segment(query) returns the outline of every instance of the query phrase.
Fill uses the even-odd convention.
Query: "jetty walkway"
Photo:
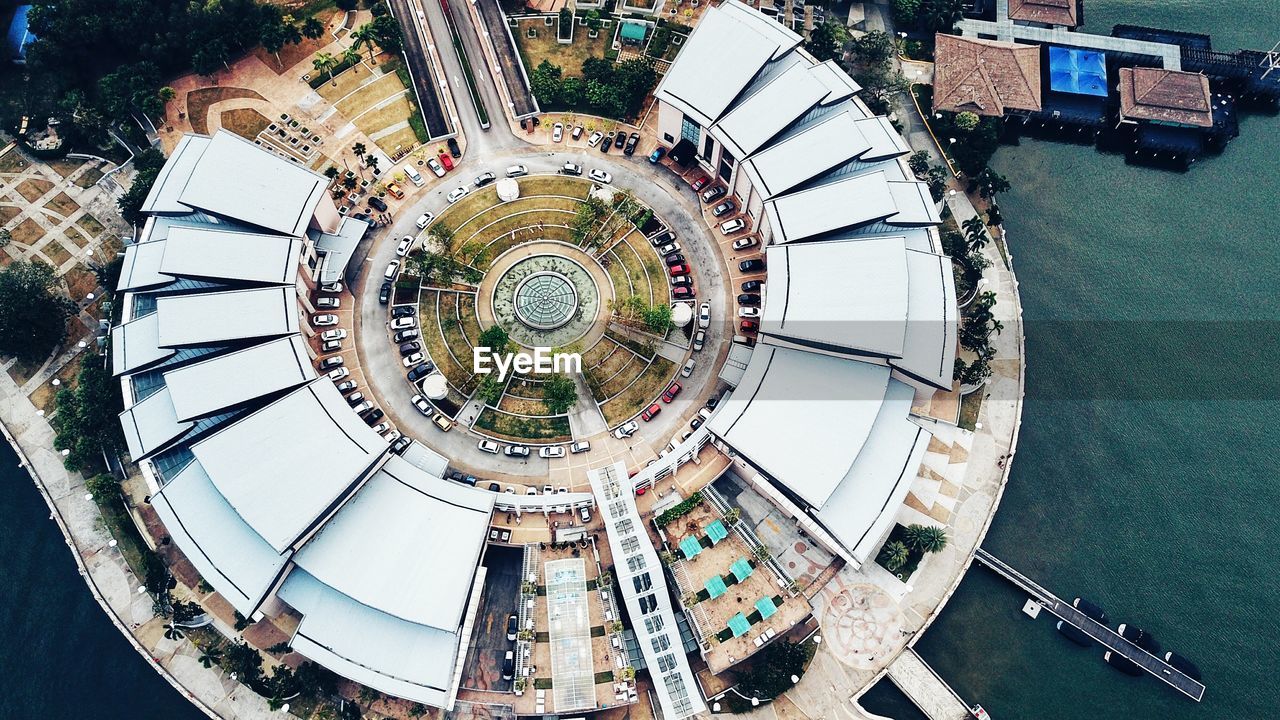
[[[932,720],[971,720],[973,716],[968,706],[958,695],[912,648],[908,647],[902,651],[887,668],[889,679],[923,712]]]

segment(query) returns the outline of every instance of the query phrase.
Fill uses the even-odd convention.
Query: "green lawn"
[[[649,366],[625,391],[602,405],[601,409],[608,424],[613,425],[623,421],[634,415],[656,399],[673,377],[675,370],[674,363],[658,356]]]
[[[515,441],[564,442],[572,438],[567,417],[525,418],[499,411],[492,408],[486,408],[477,419],[475,426],[491,435],[504,439]]]

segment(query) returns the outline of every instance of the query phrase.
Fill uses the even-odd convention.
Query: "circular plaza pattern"
[[[494,319],[516,342],[529,347],[561,347],[574,342],[586,334],[597,320],[601,308],[600,293],[593,276],[581,263],[562,254],[552,254],[548,252],[517,260],[503,271],[491,290],[491,306]],[[482,284],[482,293],[487,286]]]
[[[557,328],[567,323],[577,311],[578,299],[572,283],[568,279],[556,272],[548,271],[533,274],[521,282],[517,287],[514,294],[514,307],[517,317],[525,324],[540,330],[549,330]]]

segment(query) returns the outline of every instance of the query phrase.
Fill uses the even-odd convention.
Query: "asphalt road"
[[[448,121],[441,94],[449,90],[437,87],[437,77],[429,54],[426,49],[424,37],[417,9],[412,0],[389,0],[393,14],[399,20],[404,31],[405,55],[414,80],[422,112],[429,135],[434,138],[449,134],[452,130]]]
[[[505,692],[511,689],[512,681],[501,680],[501,668],[506,650],[514,650],[515,642],[507,640],[506,627],[508,617],[516,613],[521,579],[522,551],[517,548],[491,544],[486,551],[484,561],[487,573],[471,645],[467,652],[466,663],[461,683],[464,688]]]
[[[518,51],[513,45],[511,36],[507,31],[499,0],[477,0],[477,8],[483,16],[486,30],[492,34],[493,45],[498,59],[499,69],[511,94],[515,117],[522,117],[534,111],[533,99],[520,68],[521,60]],[[478,26],[476,32],[484,32]]]

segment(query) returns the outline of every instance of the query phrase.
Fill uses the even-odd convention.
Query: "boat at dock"
[[[1103,624],[1107,624],[1107,617],[1105,611],[1098,605],[1086,599],[1077,596],[1073,601],[1072,605],[1082,613],[1096,621]]]
[[[1139,676],[1143,674],[1143,670],[1138,665],[1119,654],[1113,651],[1109,650],[1104,653],[1104,660],[1114,668],[1130,676]]]
[[[1081,646],[1088,646],[1092,644],[1093,640],[1081,629],[1064,620],[1060,620],[1056,623],[1056,627],[1059,632],[1074,643]]]
[[[1142,629],[1123,623],[1118,626],[1117,631],[1120,635],[1142,649],[1153,655],[1158,655],[1160,650],[1160,646],[1153,635]]]
[[[1178,670],[1184,674],[1198,681],[1201,681],[1201,671],[1195,664],[1183,657],[1171,651],[1165,653],[1164,660],[1172,667]]]

